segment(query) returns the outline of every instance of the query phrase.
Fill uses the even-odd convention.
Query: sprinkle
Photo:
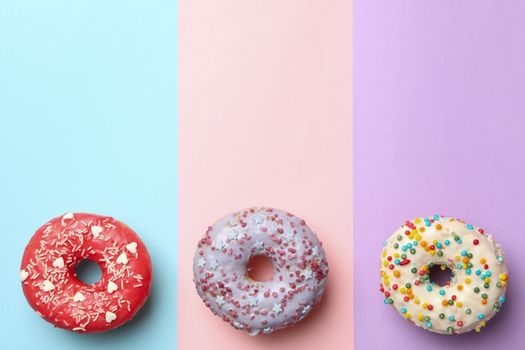
[[[85,296],[79,291],[78,292],[77,291],[73,297],[73,301],[76,302],[81,302],[85,300]]]
[[[117,318],[116,314],[110,311],[106,311],[105,315],[105,319],[107,323],[111,323],[113,321]]]
[[[221,306],[225,304],[225,301],[223,296],[220,295],[216,297],[215,300],[218,305]]]
[[[20,279],[22,282],[26,280],[28,278],[29,274],[26,270],[24,270],[24,269],[20,271]]]
[[[118,289],[118,285],[113,282],[114,281],[109,281],[107,287],[107,292],[110,294],[117,290]]]
[[[128,244],[125,247],[130,253],[135,254],[137,253],[137,244],[136,242],[132,242]]]
[[[406,265],[410,263],[410,259],[406,259],[402,260],[399,264],[400,265]]]
[[[53,261],[52,266],[60,269],[64,268],[65,264],[63,259],[61,256]]]
[[[41,286],[41,288],[44,292],[48,292],[54,289],[55,289],[55,285],[50,281],[48,280],[44,280]]]
[[[90,228],[91,232],[94,238],[97,239],[100,235],[104,229],[100,226],[95,225]]]
[[[283,310],[281,304],[274,304],[273,308],[272,309],[273,312],[277,314],[281,313]]]
[[[116,261],[116,263],[120,264],[125,265],[128,263],[128,259],[126,254],[127,253],[123,252],[118,257]]]

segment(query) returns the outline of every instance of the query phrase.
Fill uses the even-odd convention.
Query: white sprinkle
[[[231,241],[232,241],[237,239],[237,237],[239,230],[234,230],[236,229],[232,230],[227,234],[228,239]]]
[[[219,306],[221,306],[225,304],[225,301],[223,296],[219,295],[215,298],[215,300]]]
[[[216,242],[215,245],[218,250],[222,250],[223,249],[225,245],[223,241],[221,240],[220,240]]]
[[[308,280],[312,278],[313,274],[312,270],[308,269],[306,269],[302,274],[303,277]]]
[[[64,226],[66,225],[65,221],[67,220],[71,220],[75,218],[74,217],[73,213],[67,213],[64,215],[63,216],[61,222],[63,227]]]
[[[63,259],[64,258],[60,257],[56,259],[55,259],[52,264],[53,267],[61,269],[64,268],[65,264]]]
[[[28,278],[29,274],[26,270],[22,269],[20,272],[20,280],[23,281],[24,281]]]
[[[302,313],[303,315],[308,313],[310,311],[311,307],[311,305],[307,305],[303,308]]]
[[[260,241],[256,241],[253,246],[256,250],[262,250],[264,247],[264,242]]]
[[[316,246],[312,248],[313,255],[317,257],[319,256],[320,252],[319,248],[320,247]]]
[[[246,233],[240,230],[238,230],[237,233],[236,239],[239,240],[241,240],[245,238],[246,237]]]
[[[107,289],[108,293],[112,293],[118,289],[118,285],[113,282],[114,281],[109,281],[107,287]]]
[[[216,269],[219,265],[218,261],[216,259],[212,259],[211,261],[210,259],[209,265],[210,269],[215,270],[216,270]]]
[[[85,296],[79,291],[73,296],[73,301],[76,302],[81,302],[85,300]]]
[[[104,229],[100,226],[95,225],[91,227],[91,233],[92,233],[94,238],[97,239],[102,232],[103,230]]]
[[[128,259],[126,254],[124,251],[123,253],[119,255],[116,261],[116,263],[122,264],[125,265],[128,263]]]
[[[113,321],[117,318],[116,314],[110,311],[106,311],[105,316],[105,318],[106,322],[111,323]]]
[[[202,268],[203,267],[206,265],[206,262],[201,256],[198,261],[198,267]]]
[[[293,239],[295,235],[294,231],[292,230],[287,230],[284,232],[284,236],[288,241],[293,240]]]
[[[258,225],[263,223],[265,219],[265,216],[261,214],[260,214],[253,216],[253,221],[255,225]]]
[[[55,285],[51,282],[49,280],[45,280],[41,286],[41,290],[45,291],[43,292],[48,292],[54,289],[55,287]]]
[[[274,304],[274,307],[272,309],[273,312],[277,314],[281,313],[282,311],[282,309],[281,304]]]
[[[132,242],[130,243],[125,246],[128,251],[133,254],[135,254],[137,251],[137,244],[136,242]]]

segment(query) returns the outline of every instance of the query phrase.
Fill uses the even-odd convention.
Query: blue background
[[[175,348],[177,336],[177,145],[177,18],[176,1],[43,1],[3,0],[0,5],[0,216],[2,240],[0,298],[0,348],[5,350],[35,347],[39,349],[154,349]],[[26,244],[36,229],[51,218],[69,211],[82,211],[110,215],[127,223],[141,236],[152,256],[154,280],[151,298],[132,322],[107,334],[81,335],[53,328],[33,311],[24,298],[19,280],[20,261]]]

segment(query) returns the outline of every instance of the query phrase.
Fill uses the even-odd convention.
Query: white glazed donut
[[[320,300],[325,288],[328,271],[328,264],[320,241],[303,220],[291,214],[279,210],[267,208],[250,208],[225,216],[209,228],[197,247],[194,259],[194,279],[198,293],[206,305],[216,314],[236,328],[247,331],[252,335],[266,333],[295,324],[305,317]],[[247,276],[246,268],[250,258],[258,255],[265,255],[272,261],[274,268],[274,277],[268,281],[254,281]]]
[[[494,240],[491,235],[485,233],[482,229],[457,219],[437,215],[406,221],[384,244],[381,259],[381,292],[385,295],[384,304],[390,304],[403,316],[418,326],[439,334],[459,334],[474,330],[479,331],[500,309],[505,301],[505,294],[507,286],[508,271],[502,248]],[[431,281],[429,274],[430,268],[437,265],[451,269],[453,276],[451,281],[442,287]]]

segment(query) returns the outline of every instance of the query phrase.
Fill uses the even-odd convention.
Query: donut
[[[81,333],[104,332],[115,328],[130,320],[144,304],[149,296],[152,280],[151,260],[145,246],[135,232],[125,224],[110,217],[83,213],[67,213],[48,222],[37,230],[25,249],[22,260],[20,274],[24,294],[32,308],[43,318],[57,327]],[[83,282],[77,277],[76,268],[82,260],[91,260],[101,266],[102,274],[100,281],[90,285]]]
[[[499,310],[505,302],[505,295],[508,279],[508,269],[502,248],[494,239],[481,228],[457,219],[436,215],[431,217],[419,218],[405,222],[384,244],[381,257],[381,279],[380,290],[384,296],[384,303],[392,305],[403,317],[418,326],[434,333],[456,335],[474,330],[478,333]],[[443,270],[448,268],[452,274],[451,280],[443,285],[432,281],[431,270],[438,266]]]
[[[203,238],[199,241],[194,258],[194,280],[197,291],[206,306],[214,313],[237,329],[247,331],[250,335],[267,334],[279,329],[294,325],[304,318],[321,299],[325,288],[328,274],[328,264],[323,247],[313,231],[306,225],[305,221],[289,213],[271,208],[255,207],[233,213],[224,217],[208,228]],[[274,275],[269,281],[255,281],[248,276],[247,267],[249,260],[256,256],[265,256],[273,263]]]

